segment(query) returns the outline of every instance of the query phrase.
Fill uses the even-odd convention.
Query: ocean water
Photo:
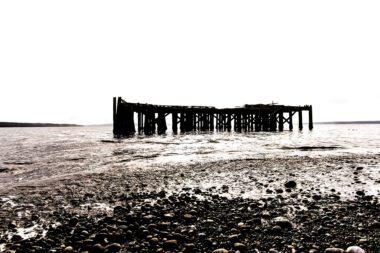
[[[133,137],[122,139],[114,139],[112,132],[112,126],[100,126],[57,128],[0,128],[0,168],[2,176],[0,178],[0,188],[16,182],[23,182],[36,181],[78,173],[93,173],[105,171],[113,167],[144,168],[167,165],[201,163],[210,161],[261,158],[300,156],[317,157],[351,155],[349,154],[380,155],[380,125],[371,124],[365,125],[328,125],[316,124],[314,130],[310,131],[305,127],[304,131],[264,132],[245,133],[223,132],[173,134],[146,136],[137,135]]]

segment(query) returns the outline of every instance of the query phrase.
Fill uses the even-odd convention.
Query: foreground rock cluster
[[[360,192],[355,188],[354,198],[342,198],[340,194],[333,189],[328,193],[323,193],[313,188],[308,189],[301,178],[289,180],[271,187],[272,178],[263,184],[262,192],[273,189],[272,193],[256,198],[245,198],[225,195],[234,189],[226,185],[208,188],[195,186],[169,191],[170,183],[184,181],[193,174],[208,173],[202,169],[184,167],[157,171],[122,173],[118,171],[74,177],[39,185],[26,185],[0,193],[0,252],[102,252],[106,253],[127,252],[212,252],[216,253],[235,252],[331,252],[367,253],[380,252],[380,203],[377,195]],[[238,167],[250,168],[257,164],[245,161],[236,161],[232,163],[212,164],[206,165],[210,174],[216,166],[219,176],[227,171],[239,174]],[[277,167],[280,161],[272,166]]]
[[[380,222],[376,221],[380,212],[379,200],[371,197],[361,197],[353,201],[341,202],[332,195],[316,200],[304,200],[299,203],[297,199],[269,198],[258,201],[238,198],[229,199],[204,192],[195,195],[190,191],[168,196],[165,192],[140,194],[126,194],[119,199],[122,204],[115,206],[111,215],[99,214],[94,216],[82,215],[65,212],[55,214],[57,223],[46,227],[47,231],[44,237],[40,235],[31,239],[25,239],[15,235],[9,240],[4,236],[0,238],[9,252],[156,252],[313,252],[341,252],[351,246],[357,245],[369,252],[380,252]],[[35,219],[31,225],[38,222],[39,217],[30,217]],[[204,199],[200,200],[201,195]]]

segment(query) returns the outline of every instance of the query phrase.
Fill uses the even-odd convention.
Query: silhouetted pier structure
[[[180,132],[203,131],[229,131],[233,130],[237,132],[283,131],[286,124],[289,130],[293,131],[293,116],[298,113],[298,129],[303,130],[303,123],[302,112],[307,110],[309,118],[309,129],[313,129],[312,109],[312,105],[298,106],[289,106],[273,104],[247,104],[241,107],[231,108],[219,108],[204,106],[173,106],[133,103],[127,102],[120,97],[113,97],[113,133],[117,136],[128,136],[136,133],[150,135],[156,133],[163,134],[167,131],[166,117],[171,114],[172,128],[174,133]]]

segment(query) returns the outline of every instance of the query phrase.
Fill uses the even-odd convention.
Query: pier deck
[[[170,114],[172,123],[172,132],[177,133],[180,129],[180,132],[203,131],[229,131],[233,130],[237,132],[283,131],[286,124],[289,131],[293,131],[293,116],[298,112],[298,127],[301,131],[303,127],[302,111],[307,111],[309,118],[309,130],[313,128],[312,105],[298,106],[289,106],[273,104],[247,104],[241,107],[231,108],[220,108],[204,106],[175,106],[134,103],[127,102],[120,97],[113,97],[113,132],[115,136],[128,136],[136,133],[150,135],[156,133],[163,134],[167,131],[166,117]],[[137,129],[134,122],[137,121]]]

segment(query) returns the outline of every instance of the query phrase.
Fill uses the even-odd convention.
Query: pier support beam
[[[157,128],[158,134],[165,134],[167,129],[166,119],[165,117],[165,113],[158,113],[157,124]]]
[[[209,115],[210,117],[210,131],[214,131],[214,114],[213,113]]]
[[[178,129],[178,114],[176,113],[172,113],[172,129],[173,133],[177,133]]]
[[[279,112],[279,131],[283,131],[284,129],[284,121],[283,112],[281,112],[283,111]]]
[[[262,125],[261,121],[262,123],[261,118],[261,114],[257,113],[255,115],[255,132],[260,132],[262,128],[261,125]]]
[[[182,133],[185,132],[185,117],[184,119],[185,115],[182,111],[180,114],[180,130]]]
[[[312,130],[313,128],[313,118],[312,111],[312,107],[310,104],[309,111],[309,130]]]
[[[143,113],[139,112],[138,113],[138,133],[142,133],[144,129],[143,117]]]
[[[269,117],[268,113],[264,112],[266,113],[262,114],[262,125],[263,127],[262,126],[263,131],[268,131],[269,129]]]
[[[115,97],[113,97],[113,134],[115,135],[119,134],[118,133],[119,128],[118,130],[117,114],[117,98]]]
[[[302,130],[303,128],[303,121],[302,114],[302,110],[299,110],[298,112],[299,126],[299,130]]]
[[[270,113],[270,131],[276,131],[277,129],[277,115],[276,113],[272,113],[271,115]]]
[[[144,128],[144,132],[146,135],[150,135],[155,133],[155,113],[151,111],[146,111],[145,115]]]
[[[227,119],[227,130],[230,131],[231,131],[231,129],[232,115],[229,113],[228,112]]]
[[[293,129],[293,116],[292,111],[289,111],[289,130],[292,131]]]
[[[235,126],[235,131],[237,132],[241,132],[242,128],[241,130],[241,114],[239,113],[238,112],[235,116],[235,120],[234,124]]]

